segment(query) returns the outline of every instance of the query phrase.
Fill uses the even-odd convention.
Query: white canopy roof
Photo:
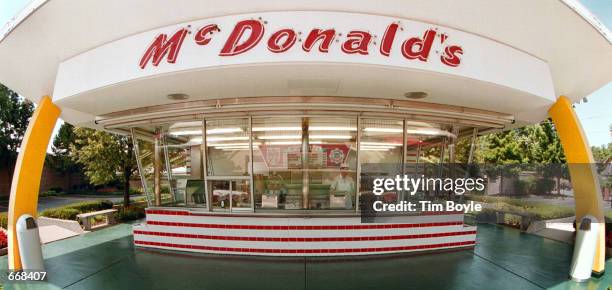
[[[394,1],[330,1],[322,0],[300,1],[232,1],[182,0],[173,1],[153,0],[137,0],[129,1],[113,0],[97,1],[41,0],[33,2],[0,32],[0,82],[35,102],[45,95],[54,95],[59,65],[74,57],[101,46],[140,33],[175,24],[229,15],[276,11],[328,11],[378,15],[411,20],[437,25],[479,36],[505,45],[541,61],[549,66],[554,96],[532,102],[526,101],[529,94],[491,84],[462,81],[452,77],[426,77],[405,87],[381,89],[389,83],[367,83],[371,87],[381,86],[380,97],[401,98],[397,90],[418,88],[419,82],[427,86],[421,90],[437,92],[428,102],[465,106],[511,114],[525,122],[533,122],[544,118],[548,107],[556,96],[564,95],[576,101],[612,81],[612,45],[610,32],[575,0],[518,0],[514,1],[494,0],[475,0],[467,1],[447,0],[425,1],[412,0]],[[63,111],[62,117],[70,122],[83,123],[91,122],[98,115],[142,106],[142,102],[137,100],[144,91],[135,84],[107,87],[87,93],[97,98],[109,96],[102,104],[90,99],[86,102],[67,99],[57,102]],[[291,92],[277,89],[245,87],[240,90],[235,83],[228,82],[228,89],[217,89],[214,94],[208,96],[201,90],[202,98],[225,97],[235,93],[238,98],[253,93],[259,95],[280,95]],[[253,76],[253,80],[265,81],[252,66],[243,70],[230,69],[227,76],[238,77]],[[377,67],[366,68],[364,76],[394,75]],[[340,76],[348,88],[363,83],[364,79],[353,79],[349,74]],[[185,82],[171,76],[159,76],[168,85],[184,86]],[[163,97],[151,97],[145,101],[147,105],[163,104],[169,101]],[[358,94],[357,89],[338,90],[337,95]],[[342,66],[329,66],[329,73],[341,72]],[[262,67],[263,75],[274,74],[269,67]],[[130,99],[133,93],[134,102],[123,102],[116,98]],[[445,82],[433,84],[441,79]]]

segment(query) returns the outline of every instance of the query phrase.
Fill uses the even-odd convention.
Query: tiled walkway
[[[15,285],[5,284],[5,289],[148,289],[389,289],[538,289],[546,288],[563,289],[605,289],[612,284],[612,259],[607,264],[610,274],[583,284],[568,282],[567,277],[571,256],[571,247],[562,243],[522,233],[513,229],[491,225],[478,225],[478,245],[474,251],[462,251],[421,255],[398,255],[341,259],[321,258],[274,258],[221,256],[135,249],[132,244],[131,225],[123,224],[78,237],[52,243],[44,246],[49,282]],[[6,269],[7,261],[5,256],[0,262],[0,269]]]

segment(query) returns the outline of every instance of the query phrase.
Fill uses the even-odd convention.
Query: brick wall
[[[64,175],[56,173],[54,170],[45,166],[43,170],[40,187],[41,192],[47,191],[53,187],[61,187],[64,191],[69,190],[77,189],[88,185],[84,177],[81,173],[77,173],[69,175]],[[11,181],[8,172],[8,168],[4,167],[0,169],[0,196],[9,195],[10,191]]]

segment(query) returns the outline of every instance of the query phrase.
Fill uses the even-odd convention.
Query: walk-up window
[[[140,126],[131,129],[137,145],[135,149],[147,199],[151,205],[203,208],[215,211],[317,210],[356,210],[360,195],[371,192],[372,179],[380,177],[393,177],[398,174],[421,175],[427,169],[442,173],[442,167],[422,166],[426,164],[439,164],[453,161],[454,145],[460,132],[467,137],[472,137],[472,128],[400,119],[348,116],[305,115],[301,116],[287,116],[222,118],[188,121],[180,121],[159,125]],[[382,198],[390,202],[408,199],[402,192],[388,192]]]

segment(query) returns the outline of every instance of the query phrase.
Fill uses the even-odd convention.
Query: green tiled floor
[[[5,289],[182,289],[448,289],[605,289],[612,284],[612,273],[581,285],[566,280],[571,256],[571,247],[561,243],[521,233],[513,229],[491,225],[478,225],[478,245],[474,251],[462,251],[422,255],[399,255],[336,259],[326,258],[276,258],[205,255],[136,249],[132,246],[131,225],[124,224],[82,236],[46,245],[44,249],[49,282],[14,285],[5,285]],[[0,260],[0,267],[6,268],[6,257]],[[612,259],[607,266],[612,270]]]

